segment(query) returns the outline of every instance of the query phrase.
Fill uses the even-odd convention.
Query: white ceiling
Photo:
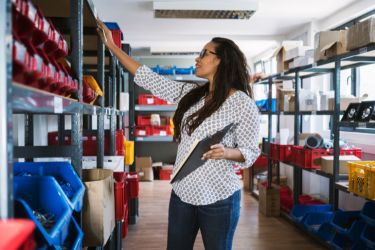
[[[186,52],[199,51],[213,36],[221,36],[230,38],[236,41],[248,57],[252,57],[269,48],[274,46],[287,35],[310,22],[323,23],[337,13],[361,2],[375,2],[367,0],[260,0],[258,10],[253,17],[247,20],[169,19],[157,19],[153,18],[152,0],[93,0],[100,17],[105,20],[118,22],[124,33],[125,41],[133,47],[150,47],[152,52]]]

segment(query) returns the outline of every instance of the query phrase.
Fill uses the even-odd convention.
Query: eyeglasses
[[[214,52],[206,49],[202,49],[202,50],[199,55],[200,58],[204,58],[207,54],[208,53],[210,53],[216,55],[218,54]]]

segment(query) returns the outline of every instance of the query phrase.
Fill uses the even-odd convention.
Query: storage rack
[[[330,183],[329,198],[329,203],[338,208],[338,200],[339,190],[349,193],[347,186],[343,181],[346,177],[339,175],[339,147],[340,131],[351,131],[367,133],[375,133],[375,128],[374,123],[366,123],[340,122],[340,74],[341,70],[350,69],[354,70],[359,67],[375,63],[375,45],[370,45],[332,58],[308,65],[296,68],[277,74],[272,75],[257,82],[254,84],[267,84],[269,89],[268,100],[268,111],[260,114],[268,116],[268,142],[271,142],[272,132],[272,116],[289,115],[294,115],[294,145],[298,145],[299,139],[299,135],[302,130],[301,117],[304,115],[331,115],[331,128],[334,152],[333,174],[329,174],[321,171],[302,168],[287,163],[293,167],[293,196],[294,204],[298,204],[298,197],[302,192],[302,171],[308,171],[321,176],[328,178]],[[324,74],[331,74],[332,83],[334,94],[334,111],[300,111],[299,106],[299,93],[303,80],[309,78]],[[295,92],[295,112],[271,112],[272,102],[272,86],[276,80],[293,80]],[[268,158],[268,188],[272,183],[272,160],[268,154],[263,153]],[[270,144],[268,143],[268,152],[270,152]],[[289,218],[289,215],[282,213],[284,215]],[[277,124],[277,129],[279,129],[279,124]],[[356,85],[356,82],[351,83]]]
[[[49,17],[64,37],[70,36],[71,51],[68,58],[79,82],[78,100],[71,99],[28,87],[12,81],[12,49],[11,1],[7,0],[0,3],[0,53],[5,56],[0,56],[0,114],[2,118],[0,122],[1,137],[0,146],[0,220],[14,217],[13,176],[13,159],[20,158],[30,160],[34,158],[57,157],[71,158],[71,162],[79,176],[81,176],[82,164],[82,135],[88,132],[95,132],[97,136],[97,166],[103,166],[104,152],[104,120],[106,115],[110,122],[110,155],[115,155],[115,128],[128,128],[129,124],[129,112],[118,111],[118,101],[119,97],[116,93],[128,90],[129,80],[127,73],[120,65],[116,58],[105,51],[105,46],[101,41],[96,31],[96,19],[97,14],[92,0],[61,0],[52,2],[39,0],[31,0],[34,4],[38,5],[46,16]],[[59,145],[55,146],[35,146],[33,140],[33,114],[58,115],[58,123]],[[82,103],[82,81],[84,72],[89,72],[96,75],[96,79],[106,96],[100,99],[98,106]],[[13,147],[13,114],[25,114],[25,146]],[[107,245],[121,249],[121,223],[117,223],[115,229]],[[71,116],[71,131],[66,131],[65,126],[65,115]],[[71,145],[63,145],[64,135],[70,135],[72,140]],[[92,130],[91,121],[97,115],[97,131]],[[129,137],[129,133],[126,129],[126,136]],[[80,220],[81,214],[76,215]],[[104,82],[108,82],[106,87]],[[130,48],[127,44],[125,47]]]

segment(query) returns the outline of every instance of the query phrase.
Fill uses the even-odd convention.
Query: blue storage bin
[[[337,210],[333,218],[331,224],[335,227],[336,231],[341,232],[339,233],[347,234],[352,226],[352,224],[360,218],[360,211],[347,211]]]
[[[328,243],[330,243],[332,240],[336,232],[334,227],[328,222],[326,222],[321,225],[316,233],[313,233],[318,237],[322,239],[324,241]]]
[[[63,196],[67,201],[70,207],[76,211],[80,211],[82,207],[83,203],[83,199],[85,188],[82,182],[79,177],[76,173],[72,165],[68,162],[24,162],[20,163],[14,163],[14,175],[30,174],[33,176],[53,176],[60,185],[64,192]]]
[[[332,206],[330,205],[323,204],[319,204],[315,205],[294,205],[291,211],[291,216],[294,221],[299,224],[303,224],[307,214],[314,212],[328,212],[332,211]]]
[[[367,224],[369,224],[373,226],[375,226],[375,202],[366,202],[360,213],[360,216],[365,220]]]
[[[362,240],[358,240],[353,246],[351,250],[374,250],[374,248],[370,248],[366,246],[366,245]]]
[[[14,183],[15,211],[15,216],[21,218],[29,218],[35,222],[37,230],[37,241],[39,246],[46,244],[50,246],[55,245],[61,245],[68,236],[68,231],[69,223],[72,213],[72,211],[63,196],[63,192],[61,188],[53,177],[22,177],[14,176]],[[50,224],[48,229],[41,224],[34,213],[36,211],[44,215],[48,215],[52,218],[54,222]]]
[[[266,111],[264,112],[268,111],[268,99],[262,99],[264,100],[260,100],[256,101],[256,105],[257,105],[260,111]],[[272,99],[271,104],[271,110],[272,112],[276,112],[276,103],[277,105],[276,99]]]
[[[362,233],[365,227],[365,223],[361,220],[356,220],[352,225],[348,232],[349,233],[342,233],[336,232],[336,233],[331,243],[332,246],[336,249],[349,249],[353,248],[360,239]]]
[[[175,67],[170,67],[172,68],[159,68],[159,74],[162,75],[174,75],[175,73]]]
[[[175,70],[175,74],[183,75],[187,75],[195,73],[194,72],[194,67],[192,66],[188,68],[182,68],[176,67]]]
[[[324,223],[328,222],[332,219],[333,215],[333,212],[312,212],[307,214],[305,219],[303,223],[304,227],[309,231],[316,234],[319,229],[322,225]]]
[[[364,242],[369,249],[375,249],[375,227],[374,227],[370,225],[366,225],[366,226],[361,236],[362,241]]]
[[[62,245],[63,246],[55,246],[55,249],[61,250],[59,249],[79,250],[82,249],[83,232],[73,217],[71,217],[68,228],[69,234]]]

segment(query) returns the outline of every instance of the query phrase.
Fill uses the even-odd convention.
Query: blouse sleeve
[[[235,164],[241,168],[251,167],[260,154],[260,150],[258,145],[259,135],[259,130],[260,118],[258,109],[255,104],[253,100],[243,102],[238,106],[237,110],[239,111],[237,114],[238,118],[237,119],[238,123],[234,130],[235,142],[238,148],[242,154],[245,160],[244,162],[235,162]]]
[[[147,90],[151,91],[151,93],[157,97],[172,103],[178,103],[184,95],[188,93],[192,89],[197,86],[195,84],[176,81],[169,79],[154,72],[147,66],[143,65],[137,69],[134,79],[135,83],[140,86]]]

